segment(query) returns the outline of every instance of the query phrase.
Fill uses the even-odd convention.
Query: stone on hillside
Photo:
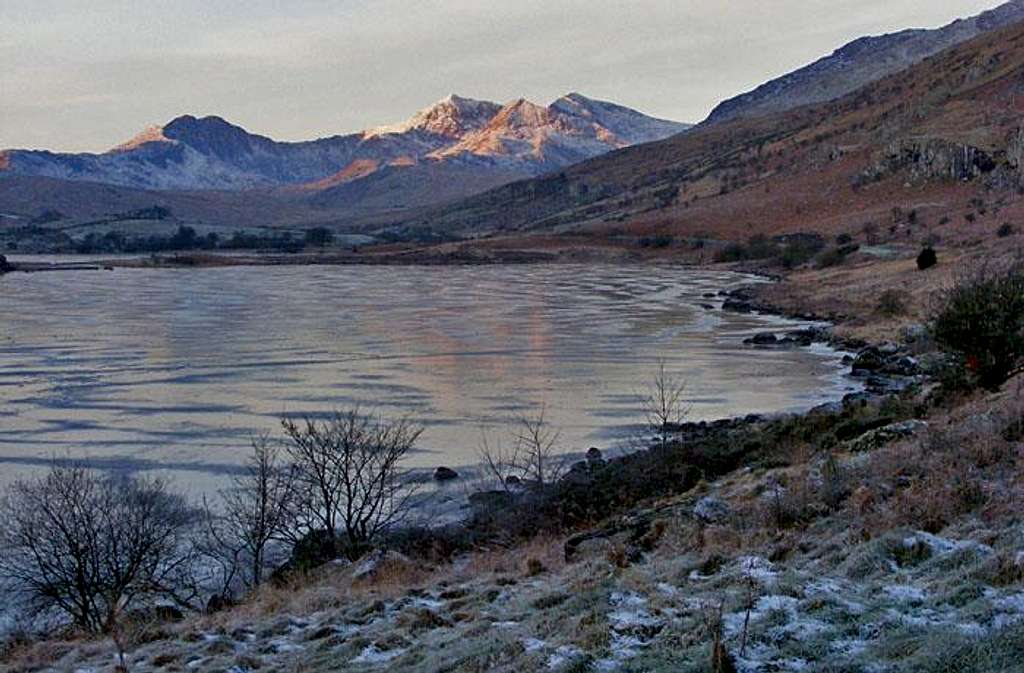
[[[724,521],[729,515],[731,511],[728,505],[723,501],[710,496],[700,498],[694,507],[694,515],[699,519],[708,523],[718,523]]]
[[[883,427],[870,431],[851,441],[849,449],[853,452],[861,452],[875,450],[890,443],[915,436],[928,427],[926,422],[912,419],[887,425]]]
[[[357,579],[363,579],[371,577],[375,575],[388,563],[408,563],[409,559],[405,555],[392,550],[380,549],[369,553],[360,560],[353,571],[352,576]]]

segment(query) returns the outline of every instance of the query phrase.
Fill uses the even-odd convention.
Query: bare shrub
[[[294,528],[295,466],[284,464],[280,449],[265,436],[253,438],[252,453],[243,473],[232,478],[231,486],[221,491],[219,507],[205,505],[205,524],[200,546],[205,556],[219,567],[223,595],[229,595],[236,583],[247,589],[254,589],[262,583],[266,572],[275,564],[269,553],[274,542],[283,541]]]
[[[361,555],[371,541],[400,522],[407,514],[414,489],[401,465],[422,433],[422,429],[407,419],[392,421],[352,409],[335,415],[323,422],[308,417],[299,421],[286,418],[281,422],[286,436],[285,450],[295,467],[296,514],[299,530],[323,531],[332,539],[342,533],[342,551],[353,560]]]
[[[30,609],[39,614],[56,611],[66,616],[78,627],[89,632],[111,632],[124,612],[158,599],[187,603],[195,595],[182,595],[183,580],[192,560],[187,534],[193,514],[181,497],[170,493],[164,480],[100,475],[78,465],[54,464],[45,476],[15,483],[0,505],[0,519],[5,523],[0,531],[0,576],[16,587]]]
[[[904,315],[907,313],[907,307],[904,298],[904,294],[897,290],[891,289],[887,289],[880,295],[875,309],[882,315],[892,317]]]
[[[667,446],[673,434],[689,415],[690,407],[686,399],[686,384],[684,380],[667,372],[664,362],[662,362],[646,390],[638,395],[649,429],[654,433],[662,447]]]
[[[519,483],[542,489],[555,483],[566,473],[568,458],[558,448],[560,432],[547,422],[546,407],[542,406],[535,415],[523,415],[518,418],[511,433],[512,444],[505,449],[500,442],[492,442],[484,435],[478,452],[485,470],[507,490],[514,484]]]

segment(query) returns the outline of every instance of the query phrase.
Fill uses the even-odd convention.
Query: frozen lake
[[[643,417],[637,398],[663,360],[668,370],[687,379],[694,420],[798,409],[840,397],[853,385],[840,376],[839,355],[824,349],[754,350],[741,340],[758,331],[799,327],[795,321],[723,313],[705,294],[751,281],[743,276],[675,267],[538,265],[474,267],[396,267],[308,266],[10,274],[0,279],[0,485],[59,456],[85,457],[127,470],[154,470],[171,475],[180,487],[195,491],[214,489],[244,458],[251,435],[276,431],[281,414],[322,414],[356,404],[388,414],[410,414],[428,428],[410,466],[465,465],[475,462],[482,428],[499,438],[510,420],[543,404],[565,450],[612,449],[637,432]]]

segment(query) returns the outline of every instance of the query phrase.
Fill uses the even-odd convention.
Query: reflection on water
[[[196,270],[130,270],[8,275],[0,281],[0,483],[56,455],[84,456],[129,468],[165,470],[198,491],[209,488],[243,459],[252,433],[274,431],[280,414],[317,414],[356,404],[394,414],[410,414],[428,426],[415,466],[460,465],[473,462],[482,427],[499,428],[518,414],[544,404],[548,418],[560,428],[564,450],[612,446],[636,431],[640,415],[635,394],[649,380],[660,361],[687,379],[695,418],[710,418],[793,409],[842,395],[846,385],[837,377],[837,355],[823,351],[754,351],[740,342],[751,332],[795,323],[705,310],[703,294],[747,280],[735,275],[667,267],[557,266],[499,266],[491,267],[244,267]]]

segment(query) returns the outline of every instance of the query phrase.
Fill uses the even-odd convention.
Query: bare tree
[[[219,506],[205,505],[205,523],[201,549],[207,558],[219,566],[223,594],[228,594],[236,581],[249,590],[260,586],[274,559],[268,557],[274,542],[284,540],[293,528],[296,467],[283,462],[280,449],[265,436],[258,436],[252,440],[252,453],[243,473],[232,478],[231,486],[221,491]]]
[[[164,480],[146,478],[103,476],[78,465],[54,464],[45,476],[16,482],[0,504],[0,576],[9,582],[37,613],[56,610],[70,618],[77,627],[94,632],[110,632],[124,612],[156,599],[186,600],[178,592],[184,572],[192,559],[186,536],[193,514],[181,497],[170,493]]]
[[[300,422],[286,418],[282,422],[286,437],[285,449],[296,467],[295,482],[299,496],[297,502],[302,528],[308,531],[322,530],[333,536],[344,533],[347,553],[353,557],[382,532],[398,523],[408,512],[410,499],[414,489],[401,465],[422,433],[422,429],[407,419],[390,421],[375,415],[364,415],[357,409],[337,413],[330,419],[321,422],[307,417]]]
[[[691,410],[686,398],[686,384],[684,380],[667,372],[665,363],[661,362],[653,379],[645,391],[638,395],[649,428],[657,437],[659,445],[663,447],[667,446],[675,429],[684,422]]]
[[[484,480],[491,481],[500,489],[511,492],[516,480],[520,480],[520,469],[519,442],[513,443],[509,449],[498,439],[493,439],[482,429],[480,443],[477,450],[483,472]]]
[[[508,448],[503,448],[500,442],[492,442],[485,434],[478,450],[484,470],[508,488],[509,477],[514,477],[522,482],[542,488],[555,483],[565,474],[569,458],[557,448],[560,432],[547,422],[546,407],[542,406],[535,416],[525,415],[519,417],[512,432],[512,445]]]

